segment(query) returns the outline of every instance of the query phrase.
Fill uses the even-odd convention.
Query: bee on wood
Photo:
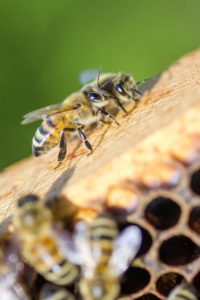
[[[120,73],[118,74],[103,74],[93,81],[85,86],[79,91],[68,96],[63,102],[46,107],[29,113],[23,117],[22,124],[27,124],[41,119],[43,121],[41,125],[37,130],[32,141],[32,151],[35,156],[39,156],[47,152],[55,146],[59,145],[58,161],[62,162],[66,156],[67,150],[67,139],[66,135],[76,133],[89,151],[93,151],[92,147],[87,138],[84,132],[84,127],[89,126],[92,124],[109,120],[114,121],[118,126],[119,124],[112,114],[112,110],[115,106],[127,113],[127,112],[123,104],[127,102],[138,100],[141,94],[137,88],[137,84],[131,75],[124,73]]]
[[[120,234],[115,220],[107,216],[99,215],[90,226],[90,229],[86,223],[81,221],[76,224],[75,228],[74,241],[72,238],[72,243],[70,244],[69,239],[62,239],[60,246],[66,254],[70,261],[72,261],[81,267],[82,273],[79,285],[80,293],[83,299],[92,300],[112,300],[116,299],[120,292],[120,280],[122,275],[129,266],[131,262],[135,257],[141,245],[142,237],[141,229],[134,225],[125,228]]]
[[[21,253],[24,260],[35,269],[40,274],[49,281],[58,285],[67,285],[73,283],[79,274],[77,268],[64,257],[60,251],[52,226],[52,215],[49,209],[34,195],[29,195],[22,198],[18,201],[18,204],[15,221],[15,225],[18,236]]]
[[[67,289],[63,287],[59,287],[52,284],[46,283],[42,288],[40,292],[39,299],[40,300],[75,300],[75,298],[72,293],[67,290]]]
[[[198,300],[199,298],[199,296],[196,290],[192,284],[183,284],[178,286],[174,289],[172,291],[168,297],[167,299],[170,300],[183,300],[181,299],[188,300]]]

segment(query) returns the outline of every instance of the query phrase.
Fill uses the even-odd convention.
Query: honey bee
[[[18,254],[18,250],[15,246],[15,244],[10,242],[6,237],[1,237],[0,246],[0,294],[2,300],[31,300],[30,295],[29,297],[28,290],[22,282],[21,274],[24,270],[24,265],[20,258]]]
[[[183,300],[181,299],[188,300],[197,300],[199,299],[199,295],[198,295],[196,290],[193,285],[189,284],[178,285],[175,289],[174,288],[168,297],[167,299],[170,300]]]
[[[42,203],[36,195],[29,195],[19,199],[15,221],[15,225],[17,232],[22,255],[25,261],[30,265],[47,280],[58,285],[67,285],[72,283],[78,277],[78,269],[64,257],[60,251],[52,228],[52,215],[49,209]]]
[[[129,226],[120,233],[115,220],[106,216],[100,215],[95,219],[90,228],[88,226],[85,222],[81,221],[76,224],[73,245],[69,246],[69,241],[60,247],[66,247],[67,257],[75,263],[80,265],[82,272],[81,280],[79,285],[80,293],[84,299],[91,300],[112,300],[116,299],[120,292],[120,280],[122,275],[129,266],[130,262],[134,259],[141,245],[142,237],[141,231],[136,225]]]
[[[137,88],[137,85],[134,79],[131,75],[124,73],[120,73],[118,74],[103,74],[93,81],[85,86],[79,91],[72,94],[66,98],[63,102],[39,109],[29,113],[23,117],[22,124],[27,124],[42,119],[43,121],[41,125],[37,130],[32,141],[32,150],[34,155],[37,156],[47,152],[55,146],[59,145],[58,161],[62,162],[66,156],[67,150],[67,139],[66,135],[76,133],[89,151],[92,153],[93,149],[84,132],[84,127],[99,122],[113,121],[118,125],[119,125],[111,111],[114,107],[121,109],[126,113],[128,113],[123,104],[128,102],[137,100],[140,98],[141,94]]]
[[[70,292],[65,288],[56,286],[52,284],[46,283],[42,289],[41,289],[40,293],[39,300],[75,300],[75,298],[71,292]]]

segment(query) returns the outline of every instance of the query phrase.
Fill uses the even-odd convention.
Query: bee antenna
[[[97,84],[100,91],[101,89],[99,80],[100,78],[101,72],[101,68],[99,68],[98,73],[97,80]]]

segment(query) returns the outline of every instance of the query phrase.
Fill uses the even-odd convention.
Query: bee
[[[49,281],[58,285],[68,285],[75,281],[78,275],[78,269],[63,256],[59,249],[58,243],[56,241],[52,227],[52,215],[50,211],[39,199],[36,195],[27,195],[19,200],[17,210],[15,221],[15,225],[17,232],[22,255],[25,261],[34,268],[40,274]]]
[[[80,293],[84,299],[91,300],[112,300],[116,299],[120,292],[120,280],[122,275],[129,266],[131,262],[135,257],[141,245],[142,237],[141,231],[137,226],[133,225],[125,228],[120,234],[115,220],[105,215],[99,215],[94,221],[89,228],[85,222],[81,221],[76,224],[75,228],[74,239],[71,246],[67,243],[63,242],[62,248],[66,247],[67,256],[72,261],[80,266],[82,271],[81,279],[79,285]]]
[[[75,300],[75,298],[71,292],[70,292],[65,288],[56,286],[52,284],[46,283],[42,288],[40,292],[39,299],[40,300]]]
[[[66,98],[63,102],[33,111],[25,115],[23,118],[22,124],[27,124],[41,119],[43,122],[37,130],[32,141],[32,151],[35,156],[39,156],[47,152],[54,147],[59,145],[58,161],[62,163],[67,153],[67,134],[70,135],[76,133],[89,151],[92,153],[93,149],[84,132],[85,127],[98,122],[114,121],[118,125],[119,125],[111,111],[115,107],[116,107],[128,113],[123,104],[133,100],[138,100],[141,94],[137,88],[137,85],[134,79],[131,75],[124,73],[120,73],[118,74],[103,74],[93,81],[85,86],[79,91],[72,94]]]
[[[8,240],[8,236],[1,237],[0,244],[0,294],[2,300],[31,300],[28,291],[27,287],[23,283],[22,273],[25,267],[18,254],[18,249],[15,243]]]
[[[172,291],[170,294],[167,299],[170,300],[183,300],[181,299],[188,300],[197,300],[199,299],[199,295],[198,295],[196,290],[192,284],[183,284],[178,286],[174,289]]]

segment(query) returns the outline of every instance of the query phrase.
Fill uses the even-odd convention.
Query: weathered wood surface
[[[38,158],[31,157],[19,162],[3,171],[0,175],[0,221],[14,212],[16,201],[20,196],[29,193],[36,193],[46,198],[50,198],[56,195],[62,195],[78,205],[86,207],[100,207],[109,189],[128,177],[137,180],[138,173],[141,173],[142,168],[153,160],[157,159],[158,153],[166,159],[170,155],[184,155],[184,151],[190,151],[191,141],[199,151],[200,121],[200,49],[181,59],[148,85],[144,89],[144,96],[135,110],[130,106],[131,113],[125,118],[122,114],[117,116],[121,126],[117,127],[115,123],[94,129],[88,137],[95,150],[92,155],[88,156],[83,144],[79,148],[76,140],[71,142],[68,148],[69,155],[63,164],[59,168],[54,169],[56,165],[57,149],[48,154]],[[195,156],[194,150],[191,155]]]

